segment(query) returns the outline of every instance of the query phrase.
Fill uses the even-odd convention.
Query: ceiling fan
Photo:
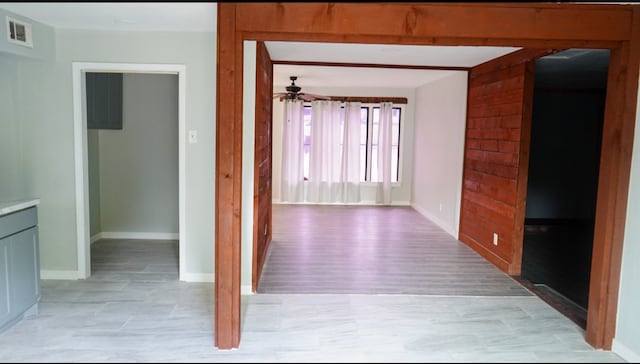
[[[297,76],[290,76],[291,84],[285,88],[287,92],[279,92],[274,94],[274,98],[280,98],[280,101],[285,100],[300,100],[309,102],[317,99],[324,100],[331,100],[331,97],[312,94],[300,92],[302,88],[298,86],[294,83],[297,79]]]

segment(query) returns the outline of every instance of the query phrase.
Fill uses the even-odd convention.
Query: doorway
[[[178,83],[178,232],[179,277],[183,281],[186,270],[185,243],[185,147],[184,143],[185,127],[185,79],[186,67],[181,65],[137,64],[86,63],[73,62],[74,133],[74,143],[76,174],[76,201],[78,256],[78,279],[87,279],[91,274],[90,224],[89,187],[88,140],[85,74],[89,72],[112,73],[121,73],[170,74],[177,75]]]
[[[586,328],[599,172],[609,58],[609,50],[570,49],[537,60],[536,65],[527,191],[523,246],[521,280],[534,292],[581,327]]]
[[[507,38],[510,45],[519,44],[529,47],[564,48],[574,46],[612,49],[603,135],[602,156],[594,246],[590,300],[596,303],[589,311],[589,323],[586,336],[588,342],[597,348],[610,348],[615,330],[616,310],[625,217],[626,213],[631,154],[627,152],[633,144],[633,134],[637,99],[638,69],[630,66],[637,64],[636,38],[632,36],[632,7],[616,7],[588,9],[577,6],[559,7],[553,4],[527,8],[482,7],[472,8],[424,5],[414,6],[379,4],[358,5],[357,12],[348,5],[328,8],[323,4],[286,7],[252,4],[222,5],[218,6],[218,87],[225,85],[226,93],[217,93],[216,156],[224,151],[224,157],[216,160],[216,194],[228,198],[216,200],[216,346],[223,348],[237,347],[240,339],[239,297],[241,216],[238,212],[243,200],[239,192],[242,182],[242,151],[239,142],[242,138],[242,102],[243,78],[239,68],[242,52],[241,43],[247,39],[266,40],[273,38],[296,40],[363,42],[374,43],[379,40],[403,43],[443,43],[451,45],[504,45]],[[428,27],[416,27],[415,18],[432,11],[443,16]],[[386,13],[385,22],[336,22],[336,19],[366,18],[363,14],[377,14]],[[257,12],[264,14],[263,22],[242,21]],[[510,19],[510,27],[494,27],[503,19]],[[466,27],[453,29],[449,24],[457,20]],[[465,22],[471,13],[483,22]],[[595,32],[585,19],[601,24]],[[574,27],[566,27],[566,19],[574,19]],[[308,14],[317,14],[312,25],[308,21]],[[411,19],[406,28],[397,26],[407,19]],[[529,17],[533,11],[540,12],[540,17]],[[540,21],[549,25],[540,28]],[[327,24],[333,24],[328,33]]]
[[[117,73],[87,73],[87,105],[89,192],[92,275],[108,275],[114,272],[131,274],[142,279],[161,279],[177,280],[179,268],[178,239],[178,97],[178,80],[175,74]]]

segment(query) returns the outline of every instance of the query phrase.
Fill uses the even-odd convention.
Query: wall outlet
[[[441,202],[439,205],[439,211],[442,212],[443,208],[443,206]]]
[[[497,246],[498,244],[498,234],[494,232],[493,235],[493,245]]]

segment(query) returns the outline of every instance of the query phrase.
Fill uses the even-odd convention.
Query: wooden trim
[[[463,228],[462,223],[463,225],[462,213],[465,209],[464,189],[465,185],[464,181],[466,180],[467,176],[467,170],[464,166],[464,160],[466,155],[467,145],[467,141],[469,138],[469,130],[468,125],[469,121],[468,118],[470,106],[469,93],[469,88],[471,84],[471,74],[470,70],[467,74],[467,93],[466,97],[465,124],[465,132],[463,144],[463,169],[460,184],[460,215],[458,219],[458,235],[457,239],[461,241],[463,240],[462,234]]]
[[[351,67],[374,68],[401,69],[431,70],[458,71],[468,71],[471,67],[458,67],[430,66],[408,65],[371,64],[357,63],[320,62],[302,61],[282,61],[274,60],[272,64],[279,65],[289,65],[312,66],[337,67]]]
[[[572,4],[556,3],[540,3],[524,2],[520,3],[514,2],[489,2],[461,3],[457,3],[453,2],[449,5],[456,6],[467,6],[471,7],[475,6],[484,8],[489,7],[512,8],[529,8],[533,6],[538,6],[540,5],[551,8],[566,8],[564,9],[572,8]],[[606,10],[611,9],[611,5],[606,4],[588,3],[583,3],[580,5],[587,5],[583,8],[591,10]]]
[[[594,237],[587,321],[586,340],[595,347],[610,350],[615,333],[620,276],[629,184],[637,102],[640,58],[640,8],[634,8],[632,42],[627,42],[620,48],[612,50],[610,59],[604,122]]]
[[[521,271],[526,207],[528,175],[530,151],[531,127],[532,121],[535,75],[535,60],[530,60],[525,66],[525,76],[523,94],[522,121],[521,127],[518,166],[515,218],[514,228],[512,241],[513,243],[513,249],[511,261],[509,268],[508,274],[513,275],[520,275]]]
[[[256,75],[254,76],[256,80],[255,105],[254,138],[254,156],[253,207],[252,262],[252,293],[257,292],[257,288],[259,277],[260,263],[259,254],[259,235],[258,231],[259,227],[259,193],[260,173],[259,168],[260,162],[258,158],[259,152],[259,137],[258,133],[259,123],[259,113],[261,101],[259,87],[260,89],[261,54],[265,43],[259,40],[256,44]]]
[[[618,286],[630,168],[638,79],[639,26],[637,5],[604,5],[531,3],[519,5],[509,4],[337,3],[218,3],[216,169],[216,255],[215,259],[216,281],[216,343],[219,348],[238,347],[240,330],[239,310],[240,294],[240,202],[241,164],[242,86],[242,40],[276,40],[421,45],[507,46],[537,48],[613,48],[609,79],[612,85],[608,91],[605,118],[600,175],[594,249],[596,263],[592,268],[587,341],[597,348],[609,347],[615,327]]]
[[[631,19],[632,13],[628,7],[615,6],[592,8],[588,6],[568,6],[560,7],[542,3],[531,3],[526,7],[512,7],[505,3],[494,6],[464,6],[435,3],[360,3],[356,5],[347,3],[289,3],[283,4],[243,3],[238,9],[237,30],[243,32],[268,30],[277,33],[302,33],[322,35],[329,34],[343,36],[354,34],[377,36],[382,34],[390,36],[422,36],[434,38],[445,37],[569,40],[628,40],[631,32]],[[455,25],[450,21],[455,18]],[[371,22],[373,16],[377,21]]]
[[[375,104],[383,102],[391,102],[395,104],[407,104],[408,102],[407,98],[403,97],[374,97],[352,96],[324,96],[329,97],[331,101],[351,102],[355,102],[368,103]],[[280,97],[280,101],[282,101],[286,98],[284,96]]]
[[[334,101],[351,102],[355,102],[368,103],[375,104],[383,102],[391,102],[395,104],[407,104],[408,102],[407,98],[403,97],[372,97],[350,96],[330,96],[331,100]]]
[[[216,86],[217,102],[216,116],[218,121],[216,125],[216,172],[215,195],[216,206],[215,223],[215,345],[220,349],[229,349],[238,347],[240,339],[240,292],[241,206],[241,191],[242,175],[241,171],[242,151],[242,42],[235,32],[235,22],[236,8],[233,4],[218,3],[217,20],[218,30]]]
[[[255,148],[254,157],[253,228],[252,283],[252,292],[256,293],[271,240],[272,230],[272,208],[271,175],[272,139],[271,132],[273,124],[272,116],[273,72],[273,65],[268,50],[263,41],[257,41],[256,46],[256,76],[255,133],[254,144]],[[268,168],[269,176],[262,175],[262,165],[268,162],[263,159],[262,141],[266,137],[269,144]],[[265,121],[268,117],[269,131],[266,136],[261,134]],[[267,234],[265,235],[261,219],[265,215],[267,220]],[[263,190],[265,181],[269,186],[269,190]],[[266,198],[269,202],[267,206],[263,203]],[[262,76],[267,73],[266,79]]]
[[[422,46],[426,45],[437,46],[493,46],[539,48],[552,48],[556,49],[575,48],[608,49],[619,47],[621,42],[617,40],[574,40],[552,39],[528,39],[494,38],[456,37],[405,36],[370,35],[356,34],[323,34],[321,38],[316,34],[278,33],[262,31],[248,31],[243,33],[246,39],[269,41],[318,42],[377,44],[412,45]]]
[[[472,68],[472,78],[486,73],[493,72],[503,69],[509,68],[517,64],[529,62],[538,58],[564,50],[565,49],[549,49],[527,48],[522,49],[485,62]]]
[[[510,268],[510,263],[498,255],[494,252],[488,249],[472,237],[462,232],[459,235],[459,240],[463,241],[467,245],[499,269],[504,272],[508,272]],[[461,230],[464,223],[461,218]]]

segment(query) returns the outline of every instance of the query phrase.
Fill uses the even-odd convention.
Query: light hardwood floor
[[[485,362],[624,362],[612,352],[595,350],[585,343],[583,330],[534,295],[480,296],[392,294],[258,294],[242,296],[241,343],[239,349],[220,351],[214,347],[213,314],[213,283],[188,283],[177,280],[177,242],[104,240],[93,244],[93,274],[89,279],[75,281],[43,280],[40,312],[0,334],[0,362],[154,362]]]
[[[488,262],[467,246],[460,242],[410,207],[341,206],[331,205],[312,206],[306,205],[273,205],[273,237],[258,289],[259,293],[344,293],[367,294],[416,294],[470,296],[527,296],[532,294],[520,284]]]

